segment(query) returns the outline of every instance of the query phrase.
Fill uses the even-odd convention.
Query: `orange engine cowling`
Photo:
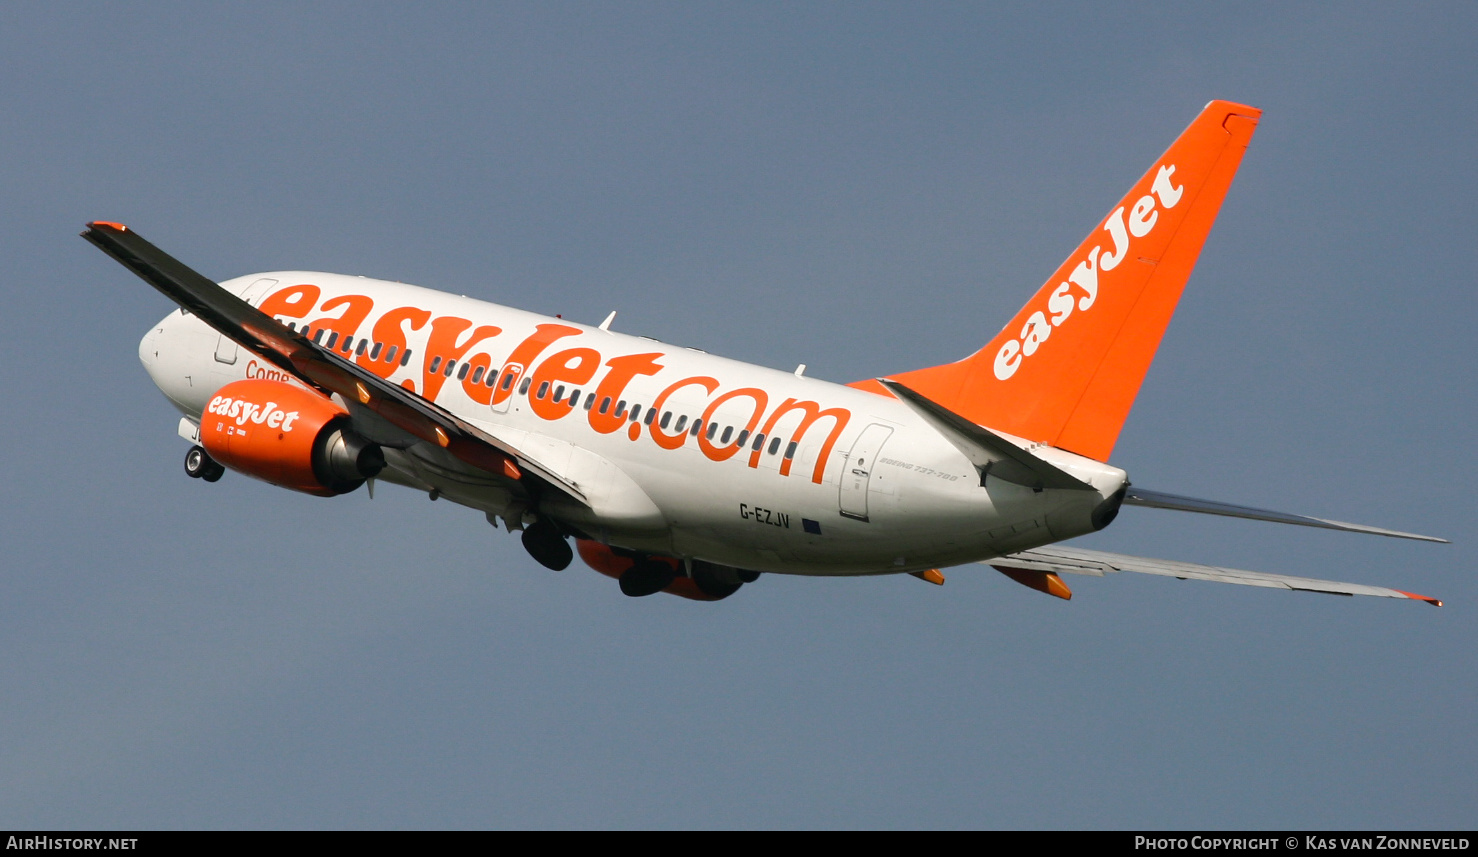
[[[245,474],[290,489],[320,496],[333,496],[353,491],[386,466],[381,448],[349,431],[347,411],[331,400],[312,391],[279,381],[251,379],[233,382],[219,389],[204,411],[200,426],[201,444],[215,461]]]
[[[655,562],[669,565],[678,576],[662,591],[693,600],[704,601],[716,601],[727,597],[739,589],[741,584],[758,578],[758,573],[716,565],[699,560],[692,562],[691,576],[684,576],[684,563],[677,558],[644,554],[612,547],[590,539],[576,539],[577,552],[585,563],[600,573],[619,580],[623,574],[639,562]]]

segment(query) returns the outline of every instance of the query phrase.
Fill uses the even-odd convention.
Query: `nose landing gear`
[[[197,445],[191,447],[184,460],[184,469],[189,477],[202,479],[207,482],[216,482],[225,474],[225,468],[213,459],[202,446]]]

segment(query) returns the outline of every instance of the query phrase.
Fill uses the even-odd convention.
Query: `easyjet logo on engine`
[[[258,425],[263,425],[286,432],[291,431],[293,422],[299,418],[299,411],[285,411],[277,407],[277,402],[269,402],[263,405],[229,397],[216,395],[206,408],[207,413],[215,414],[229,420],[234,420],[237,426],[243,426],[249,422]]]
[[[1123,205],[1111,213],[1101,228],[1110,235],[1113,245],[1112,252],[1103,253],[1101,245],[1094,246],[1072,271],[1048,296],[1046,307],[1032,312],[1016,337],[1008,340],[999,349],[994,362],[994,376],[1002,382],[1012,377],[1026,359],[1034,355],[1055,329],[1063,324],[1076,311],[1085,312],[1093,307],[1099,294],[1101,274],[1115,269],[1128,255],[1133,239],[1145,238],[1159,222],[1159,207],[1172,210],[1181,199],[1185,186],[1175,186],[1171,180],[1177,166],[1170,164],[1159,167],[1148,194],[1139,198],[1127,212]]]

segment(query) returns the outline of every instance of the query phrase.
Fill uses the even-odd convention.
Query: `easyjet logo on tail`
[[[1092,308],[1097,298],[1100,286],[1100,274],[1114,270],[1128,255],[1134,239],[1145,238],[1159,222],[1159,208],[1173,209],[1181,198],[1185,187],[1174,185],[1172,178],[1177,166],[1170,164],[1159,167],[1149,193],[1138,199],[1128,211],[1122,205],[1109,215],[1102,228],[1112,239],[1113,249],[1105,254],[1101,245],[1094,246],[1063,282],[1051,292],[1045,308],[1032,312],[1016,337],[1005,342],[996,355],[993,366],[995,377],[1003,381],[1012,377],[1025,360],[1035,354],[1049,338],[1054,328],[1061,326],[1075,311],[1084,312]]]

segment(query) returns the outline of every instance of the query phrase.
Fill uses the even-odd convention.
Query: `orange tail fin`
[[[1229,102],[1213,100],[988,346],[960,362],[889,376],[976,423],[1103,461],[1107,460],[1257,124],[1260,110]],[[883,392],[874,381],[853,385]]]

